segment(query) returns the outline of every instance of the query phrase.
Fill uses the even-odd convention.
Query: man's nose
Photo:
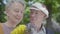
[[[35,17],[35,15],[33,14],[31,14],[31,17]]]

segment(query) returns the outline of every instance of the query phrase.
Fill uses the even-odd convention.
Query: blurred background
[[[30,19],[29,15],[30,15],[29,7],[32,3],[36,2],[40,2],[46,5],[47,8],[49,12],[49,18],[45,19],[47,20],[46,23],[45,27],[46,27],[53,30],[55,33],[56,34],[60,34],[60,0],[25,0],[26,2],[26,7],[23,20],[22,20],[20,24],[25,24],[29,23],[29,17]],[[3,23],[7,21],[6,16],[5,12],[4,14],[5,8],[5,4],[8,2],[5,0],[0,0],[0,22]],[[19,25],[19,24],[18,23],[18,25]]]

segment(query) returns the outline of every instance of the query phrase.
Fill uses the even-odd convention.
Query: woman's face
[[[24,11],[24,6],[20,3],[15,2],[13,3],[12,3],[10,7],[6,10],[8,18],[8,21],[9,19],[12,23],[13,21],[13,25],[15,23],[19,24],[18,23],[22,20]]]
[[[30,18],[30,22],[33,23],[39,24],[40,23],[44,20],[45,16],[45,15],[41,10],[37,10],[31,9],[30,12],[31,10]]]

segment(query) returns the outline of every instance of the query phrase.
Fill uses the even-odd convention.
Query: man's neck
[[[40,31],[42,27],[42,24],[40,23],[41,24],[37,23],[33,24],[35,23],[32,24],[32,25],[36,31]]]

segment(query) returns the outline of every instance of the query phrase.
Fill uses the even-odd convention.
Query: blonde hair
[[[6,3],[6,8],[11,6],[11,5],[13,2],[17,2],[21,3],[24,7],[25,9],[26,4],[25,6],[25,1],[23,0],[6,0],[7,4]]]

